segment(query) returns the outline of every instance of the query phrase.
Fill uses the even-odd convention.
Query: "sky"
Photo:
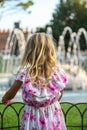
[[[14,22],[16,22],[20,21],[20,27],[23,28],[33,29],[37,27],[43,27],[48,23],[49,23],[52,18],[52,12],[53,14],[55,7],[56,9],[56,6],[59,2],[59,0],[32,0],[34,1],[34,5],[30,7],[31,14],[27,14],[27,12],[21,11],[19,11],[19,10],[14,13],[8,13],[4,15],[3,16],[0,20],[0,29],[12,29],[14,26]]]

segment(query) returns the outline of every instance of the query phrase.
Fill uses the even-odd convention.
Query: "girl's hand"
[[[9,100],[5,102],[4,105],[9,105],[11,102],[11,100]]]
[[[6,100],[8,101],[3,101],[1,102],[5,105],[9,105],[11,102],[11,100]]]

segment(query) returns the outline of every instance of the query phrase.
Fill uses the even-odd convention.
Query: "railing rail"
[[[66,102],[62,102],[59,104],[61,104],[63,112],[65,119],[65,120],[67,127],[68,130],[87,130],[87,103],[77,103],[73,104],[75,103]],[[0,130],[20,130],[20,125],[22,113],[24,105],[24,103],[20,102],[14,102],[10,104],[11,105],[6,106],[1,103],[0,104]],[[8,121],[8,124],[6,124],[6,121]],[[15,123],[12,123],[12,119],[13,121]],[[9,122],[9,118],[11,118],[10,120]],[[73,118],[73,122],[72,120]]]
[[[61,105],[65,105],[68,104],[66,105],[70,105],[69,106],[65,112],[63,107],[64,106],[62,106],[63,110],[63,115],[64,113],[65,120],[67,127],[68,128],[72,128],[72,130],[77,130],[78,127],[78,130],[87,130],[87,103],[78,103],[74,104],[69,102],[62,102]],[[74,119],[75,120],[73,121],[77,123],[73,124],[72,125],[72,121],[69,125],[67,120],[70,120],[68,118],[70,114]],[[78,121],[76,117],[79,116],[80,122],[79,120],[80,124],[79,125]],[[73,115],[72,109],[76,114],[75,116],[75,114]],[[71,110],[71,114],[70,112]]]

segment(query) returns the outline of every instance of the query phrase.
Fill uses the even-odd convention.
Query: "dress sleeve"
[[[19,72],[18,73],[16,76],[15,80],[18,80],[23,82],[24,83],[27,71],[28,70],[24,69]]]
[[[59,69],[59,71],[54,72],[53,79],[55,83],[57,88],[58,88],[59,91],[63,90],[65,88],[68,81],[66,73],[63,69]]]

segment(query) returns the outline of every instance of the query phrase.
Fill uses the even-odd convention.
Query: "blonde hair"
[[[29,39],[26,46],[24,55],[22,60],[21,67],[21,68],[28,67],[29,67],[28,72],[29,77],[31,77],[31,81],[34,82],[35,82],[41,77],[45,79],[48,79],[50,77],[53,70],[53,68],[56,64],[56,58],[55,49],[54,42],[50,36],[44,33],[36,33],[32,35]]]

